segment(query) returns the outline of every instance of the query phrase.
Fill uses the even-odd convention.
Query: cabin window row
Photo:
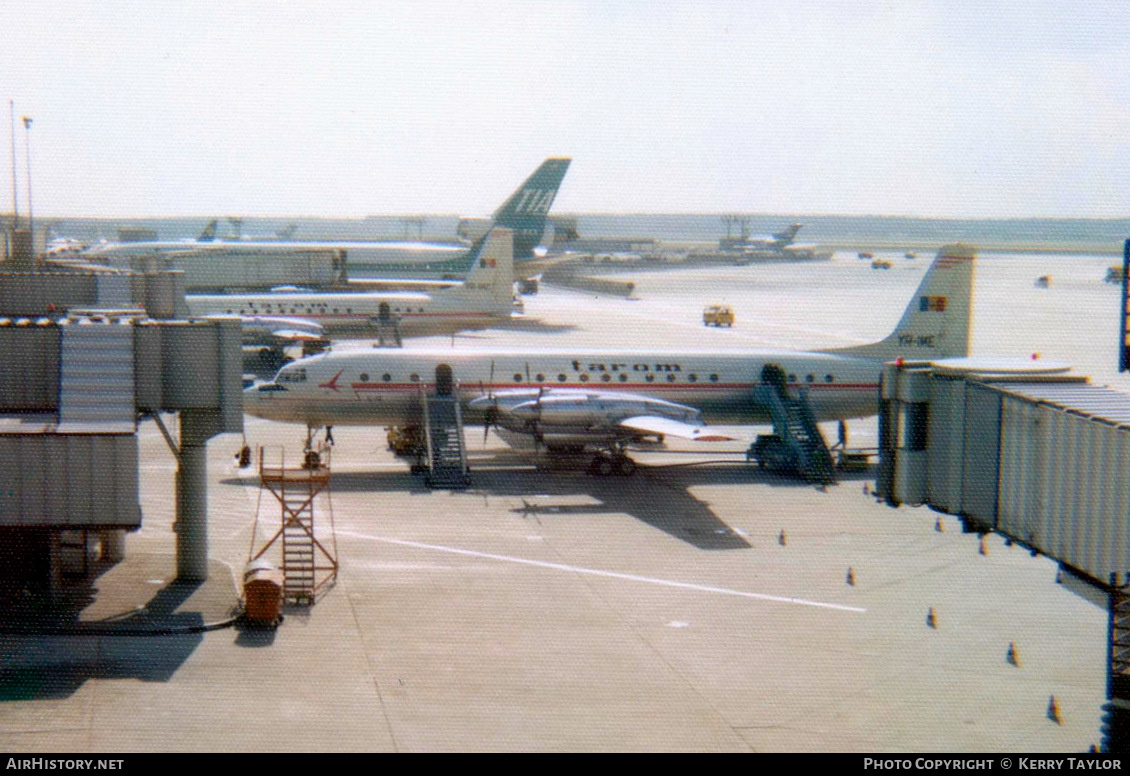
[[[698,383],[700,378],[696,373],[691,373],[686,376],[686,381],[690,383]],[[665,377],[666,382],[672,383],[677,382],[678,375],[674,373],[667,373]],[[540,373],[535,375],[531,382],[542,383],[546,382],[546,376]],[[526,377],[520,373],[514,373],[513,378],[514,383],[522,383]],[[578,378],[580,382],[587,383],[592,379],[588,373],[581,373]],[[644,375],[645,382],[652,383],[656,381],[656,374],[648,373]],[[608,383],[612,381],[612,375],[604,372],[600,377],[601,382]],[[556,376],[559,383],[565,383],[570,379],[565,373],[561,373]],[[625,373],[620,373],[617,380],[621,383],[629,382],[629,376]],[[707,380],[712,383],[719,383],[719,375],[715,373],[709,375]],[[391,373],[383,373],[380,381],[387,383],[392,381]],[[415,383],[420,381],[419,373],[411,373],[408,381]],[[834,383],[835,377],[831,374],[826,374],[823,379],[825,383]],[[812,373],[805,376],[805,382],[813,383],[817,380]],[[359,380],[364,383],[369,382],[369,374],[362,372]],[[788,383],[798,383],[797,376],[793,374],[788,374]]]
[[[247,309],[243,308],[239,309],[238,314],[243,315],[299,314],[325,314],[330,313],[331,309],[325,306],[311,307],[292,307],[288,308],[281,306],[276,309],[269,306],[259,309]],[[396,307],[390,311],[396,314],[404,313],[409,314],[413,312],[412,308],[407,307],[403,309]],[[342,314],[342,309],[336,307],[332,309],[332,314]],[[344,314],[352,314],[353,310],[350,306],[344,309]],[[232,315],[237,314],[235,309],[228,309],[225,314]],[[424,314],[424,307],[419,307],[416,312]]]

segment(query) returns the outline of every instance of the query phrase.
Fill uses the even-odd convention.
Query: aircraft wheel
[[[620,476],[630,476],[636,471],[636,464],[632,459],[626,456],[622,456],[616,460],[616,473]]]
[[[594,459],[590,468],[591,472],[595,475],[600,476],[610,476],[615,470],[615,465],[611,458],[604,455],[597,455]]]

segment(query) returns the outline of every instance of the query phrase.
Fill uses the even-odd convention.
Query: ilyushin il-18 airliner
[[[637,348],[598,351],[402,349],[332,350],[282,367],[272,382],[247,389],[244,399],[245,411],[261,418],[303,423],[312,428],[341,424],[408,425],[419,422],[422,395],[447,392],[458,396],[466,422],[495,425],[504,439],[529,439],[551,450],[613,449],[642,438],[669,435],[704,441],[722,439],[704,423],[749,424],[769,421],[769,408],[759,398],[767,381],[777,379],[789,393],[804,390],[816,421],[841,420],[874,415],[878,407],[878,385],[883,363],[897,359],[934,360],[969,355],[975,249],[960,244],[942,247],[892,333],[876,343],[811,351],[757,350],[744,352],[656,351]]]

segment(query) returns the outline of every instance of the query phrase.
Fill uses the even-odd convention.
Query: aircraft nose
[[[285,392],[285,388],[275,383],[261,383],[247,387],[243,391],[243,401],[244,413],[271,420],[274,414],[271,410],[272,404],[270,399],[280,393]]]
[[[259,407],[259,399],[258,386],[253,385],[243,389],[243,407],[245,413],[257,416],[257,410]]]

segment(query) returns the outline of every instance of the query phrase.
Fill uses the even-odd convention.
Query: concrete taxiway
[[[824,490],[746,466],[741,441],[701,448],[685,442],[638,454],[636,476],[600,478],[555,467],[535,467],[474,427],[468,430],[473,482],[468,492],[430,491],[386,450],[383,429],[335,428],[330,499],[341,575],[313,607],[290,606],[277,631],[221,626],[231,614],[259,508],[258,542],[279,520],[279,508],[233,457],[243,440],[224,436],[209,444],[210,581],[189,590],[172,583],[174,460],[151,421],[141,430],[143,528],[127,538],[127,560],[95,579],[78,617],[96,629],[75,635],[0,634],[0,745],[12,752],[573,750],[820,751],[1084,751],[1098,740],[1105,681],[1106,614],[1055,583],[1056,565],[993,537],[962,534],[957,520],[922,509],[889,509],[870,496],[873,474],[850,474]],[[550,289],[527,301],[528,319],[508,330],[459,336],[453,348],[485,343],[539,346],[818,347],[878,338],[893,326],[928,262],[905,262],[886,274],[841,256],[820,266],[782,265],[639,274],[635,302]],[[978,279],[974,352],[1034,351],[1079,364],[1085,374],[1112,369],[1117,290],[1100,282],[1108,258],[984,257]],[[303,429],[247,418],[246,441],[298,456]],[[733,331],[704,330],[700,310],[709,303],[730,303],[739,317]],[[1054,323],[1062,305],[1095,313],[1072,330]],[[853,424],[853,444],[873,444],[874,422]],[[149,617],[168,632],[186,624],[185,633],[139,635]],[[1060,283],[1035,291],[1030,277],[1052,272]],[[1061,721],[1048,717],[1052,695]]]

